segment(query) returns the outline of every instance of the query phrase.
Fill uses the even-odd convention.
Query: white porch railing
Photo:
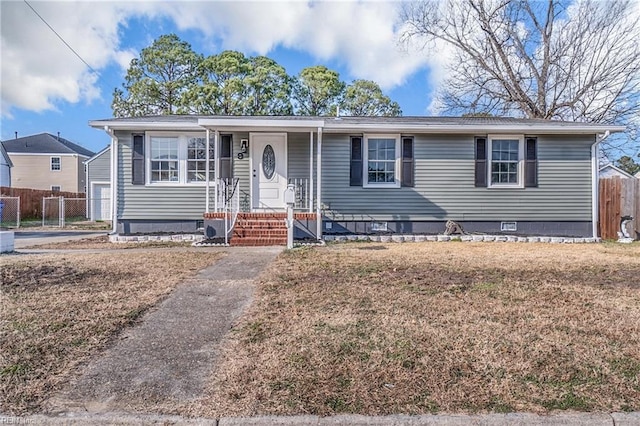
[[[288,178],[288,184],[295,184],[295,201],[294,210],[309,210],[311,203],[310,197],[310,193],[309,178]]]
[[[228,244],[229,237],[237,220],[238,215],[240,208],[240,201],[239,178],[225,178],[223,179],[218,179],[214,185],[214,204],[216,212],[225,213],[224,217],[225,231],[225,244]]]

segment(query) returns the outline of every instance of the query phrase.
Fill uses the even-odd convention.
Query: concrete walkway
[[[228,248],[225,257],[175,289],[165,301],[143,317],[142,323],[126,332],[104,355],[89,363],[82,375],[70,383],[66,390],[48,401],[45,408],[50,414],[75,413],[91,414],[113,412],[146,412],[187,403],[202,395],[215,363],[218,348],[222,338],[252,299],[255,285],[254,280],[265,267],[282,251],[282,247]]]

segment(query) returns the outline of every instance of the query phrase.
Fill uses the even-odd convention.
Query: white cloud
[[[395,2],[324,2],[320,1],[256,2],[222,2],[218,1],[172,2],[132,1],[126,2],[31,2],[32,6],[97,72],[113,63],[125,69],[137,52],[122,43],[130,19],[134,17],[156,25],[161,17],[172,20],[179,29],[193,31],[216,48],[240,50],[248,54],[269,54],[277,45],[307,53],[321,61],[333,60],[343,65],[351,75],[342,78],[364,78],[374,80],[387,89],[400,85],[413,73],[427,64],[426,54],[409,52],[399,47]],[[58,102],[89,102],[101,96],[110,96],[99,92],[96,77],[51,31],[23,2],[1,1],[1,71],[2,115],[7,116],[12,108],[36,111],[54,109]],[[196,50],[203,51],[198,45]]]
[[[100,93],[96,86],[97,76],[52,32],[24,2],[2,1],[1,6],[1,71],[2,115],[8,115],[12,107],[34,111],[54,109],[57,102],[64,101],[73,103],[93,100],[99,97]],[[95,70],[99,70],[126,53],[118,48],[119,39],[117,23],[124,18],[124,12],[109,3],[31,2],[32,6],[81,57]]]

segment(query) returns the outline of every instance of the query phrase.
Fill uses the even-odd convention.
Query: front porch
[[[294,204],[295,240],[321,240],[320,198],[322,123],[311,120],[269,120],[249,121],[237,118],[200,119],[198,124],[206,130],[206,143],[204,163],[205,199],[204,219],[205,239],[221,239],[233,245],[261,245],[286,244],[286,212],[285,193],[288,187],[294,190]]]

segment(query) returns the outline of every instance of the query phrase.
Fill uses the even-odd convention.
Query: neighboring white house
[[[615,177],[619,177],[623,179],[633,179],[634,176],[621,169],[617,167],[612,164],[607,164],[599,169],[599,175],[600,179],[603,179]]]
[[[87,189],[87,212],[89,219],[93,221],[100,220],[111,220],[111,151],[110,146],[108,146],[85,162]]]
[[[1,143],[0,146],[0,187],[11,187],[11,169],[13,165],[9,157]]]

